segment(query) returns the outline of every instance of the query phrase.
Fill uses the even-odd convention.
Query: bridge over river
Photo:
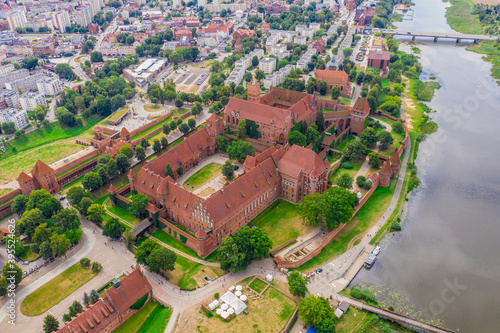
[[[448,40],[450,39],[454,40],[458,43],[462,42],[462,40],[466,40],[473,41],[473,43],[477,43],[483,40],[494,40],[498,37],[494,36],[488,35],[462,34],[458,33],[450,33],[428,32],[424,32],[406,31],[387,29],[382,29],[378,30],[384,35],[401,36],[411,36],[413,41],[418,37],[429,38],[433,38],[434,43],[440,40]]]

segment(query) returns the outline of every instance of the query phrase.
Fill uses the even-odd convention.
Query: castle
[[[177,184],[175,180],[165,174],[165,167],[168,162],[177,175],[180,167],[185,172],[193,167],[206,157],[217,152],[216,137],[223,134],[224,126],[221,118],[214,114],[207,120],[207,126],[203,128],[166,153],[145,165],[136,175],[130,170],[129,177],[130,185],[118,192],[112,185],[109,191],[114,204],[118,196],[120,200],[128,202],[123,196],[126,191],[135,191],[147,195],[152,201],[146,208],[152,217],[158,220],[158,225],[170,233],[173,228],[179,236],[184,236],[186,245],[204,257],[217,248],[224,238],[231,235],[250,221],[278,198],[297,203],[305,196],[312,193],[322,193],[326,190],[330,165],[311,150],[298,146],[276,148],[272,147],[255,156],[247,156],[244,165],[245,173],[206,199],[195,194]]]

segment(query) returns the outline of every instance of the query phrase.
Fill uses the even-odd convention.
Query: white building
[[[9,24],[9,28],[15,32],[16,28],[20,28],[25,27],[27,22],[26,17],[24,12],[20,11],[16,11],[8,13],[6,18]]]
[[[65,29],[66,27],[71,25],[70,18],[67,11],[60,11],[52,14],[52,19],[54,28],[61,33],[65,33]]]
[[[0,66],[0,75],[5,75],[13,71],[15,67],[14,66],[13,64],[6,64],[8,65]]]
[[[9,109],[1,110],[0,113],[0,123],[4,123],[13,122],[15,125],[16,130],[20,130],[28,126],[30,124],[27,120],[28,115],[27,114],[26,110],[11,108],[7,108]]]
[[[294,39],[294,43],[303,45],[307,44],[307,37],[305,36],[295,36]]]
[[[47,103],[44,95],[38,92],[39,93],[31,92],[27,92],[19,96],[19,100],[23,109],[27,111],[31,111],[34,109],[40,104],[47,106]]]
[[[166,61],[160,58],[155,59],[148,59],[141,64],[136,68],[128,68],[123,71],[124,76],[129,79],[133,80],[141,86],[143,86],[153,80],[166,66]]]
[[[5,83],[24,78],[25,77],[29,76],[29,71],[26,69],[21,69],[16,71],[5,73],[7,74],[0,74],[0,88],[5,88]]]
[[[3,96],[7,106],[10,107],[14,108],[18,108],[20,106],[19,95],[17,91],[13,90],[5,90],[7,89],[3,90]]]
[[[276,67],[276,58],[268,57],[261,59],[259,63],[259,69],[263,71],[264,73],[269,74],[273,73],[275,71]]]
[[[307,28],[303,30],[302,35],[308,37],[310,41],[311,40],[313,39],[315,34],[315,30],[312,28]]]
[[[63,87],[60,80],[55,78],[43,78],[37,82],[37,86],[38,90],[42,95],[47,96],[54,96],[61,92]]]
[[[255,50],[246,55],[246,56],[235,62],[235,66],[233,70],[225,82],[225,86],[229,86],[232,81],[237,85],[240,84],[245,74],[247,69],[251,66],[253,57],[256,56],[259,60],[263,57],[264,53],[264,49],[255,49]]]
[[[38,73],[33,75],[25,77],[24,78],[8,82],[5,83],[5,87],[8,89],[15,90],[21,89],[22,92],[32,91],[36,91],[37,89],[37,82],[44,78],[43,74]]]
[[[309,28],[314,29],[312,30],[316,31],[321,29],[321,27],[320,23],[310,23],[309,26]]]

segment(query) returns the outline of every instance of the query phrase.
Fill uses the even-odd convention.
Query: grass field
[[[338,177],[343,173],[347,173],[354,178],[364,162],[364,160],[358,162],[352,163],[354,168],[350,169],[344,169],[342,166],[338,168],[335,172],[330,175],[329,180],[333,184],[335,184]]]
[[[500,82],[500,51],[495,46],[495,41],[484,41],[480,43],[472,45],[467,47],[466,50],[485,55],[483,59],[493,64],[491,71],[492,76],[497,80],[498,85]]]
[[[213,312],[213,316],[208,316],[198,307],[193,308],[184,314],[179,324],[180,332],[193,332],[216,333],[222,332],[227,333],[238,333],[243,332],[247,333],[268,332],[281,332],[285,325],[292,315],[296,307],[296,302],[278,290],[273,287],[269,287],[264,294],[264,299],[248,299],[248,314],[243,313],[237,316],[228,322],[224,321]],[[249,290],[244,287],[242,291],[244,295],[249,295]],[[246,286],[245,280],[238,283],[239,285]]]
[[[123,219],[135,225],[139,223],[140,223],[141,220],[137,218],[124,209],[116,206],[113,206],[110,199],[106,204],[106,208],[112,213],[119,216]]]
[[[259,279],[255,279],[250,285],[249,287],[250,287],[257,292],[260,293],[264,290],[267,285],[266,283],[265,283]]]
[[[431,101],[434,95],[435,90],[440,88],[440,84],[436,82],[431,81],[423,82],[417,79],[413,87],[417,100],[422,101],[427,101],[427,102]]]
[[[171,308],[167,308],[156,302],[150,301],[139,311],[132,316],[116,329],[112,333],[135,333],[158,332],[163,332],[168,323],[171,313]]]
[[[483,34],[484,30],[480,23],[478,16],[472,14],[473,6],[473,2],[469,0],[450,0],[451,7],[447,8],[446,15],[447,21],[451,28],[459,32],[467,34]]]
[[[352,141],[355,140],[355,137],[351,136],[348,136],[346,140],[338,144],[335,148],[336,150],[343,151],[346,147],[347,143]]]
[[[163,109],[164,108],[160,105],[147,104],[149,105],[144,105],[144,110],[148,112],[157,112]]]
[[[222,165],[214,163],[210,163],[203,167],[190,177],[184,182],[183,187],[192,191],[197,189],[206,183],[212,180],[221,175],[222,169]]]
[[[147,134],[148,134],[159,128],[163,127],[164,124],[168,123],[172,120],[172,116],[171,116],[166,119],[162,121],[155,125],[154,125],[147,129],[133,136],[131,139],[133,141],[139,138],[141,138]]]
[[[57,304],[86,283],[96,276],[91,270],[82,268],[80,264],[77,263],[27,296],[23,301],[20,308],[22,313],[27,316],[37,316],[42,314]]]
[[[22,256],[18,257],[23,261],[33,261],[39,258],[40,256],[41,255],[33,252],[32,251],[30,246],[24,246],[25,250]]]
[[[196,258],[200,258],[195,251],[166,233],[162,230],[157,230],[150,235],[158,239],[166,244],[171,246],[178,250],[179,250],[187,254]]]
[[[273,242],[273,248],[276,248],[281,245],[294,238],[308,234],[313,228],[302,224],[297,206],[286,201],[276,201],[270,206],[251,221],[252,225],[263,229],[267,232],[269,237]]]
[[[204,284],[203,276],[207,275],[212,279],[223,274],[225,272],[222,269],[214,267],[201,265],[184,257],[178,255],[175,265],[175,270],[170,272],[166,272],[166,276],[172,284],[176,285],[180,288],[184,290],[193,290],[200,286]]]
[[[0,197],[12,191],[14,189],[0,189]]]
[[[354,217],[332,241],[325,246],[319,254],[298,268],[301,272],[308,272],[322,265],[322,264],[346,251],[349,243],[354,237],[365,232],[377,222],[383,215],[387,209],[392,199],[397,182],[394,178],[389,187],[378,187],[362,208],[358,212]]]

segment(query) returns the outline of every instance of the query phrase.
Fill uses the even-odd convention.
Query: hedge
[[[131,305],[130,308],[131,309],[135,310],[139,310],[145,303],[148,298],[149,294],[150,293],[146,293],[145,295],[140,298],[136,300],[136,302]]]

